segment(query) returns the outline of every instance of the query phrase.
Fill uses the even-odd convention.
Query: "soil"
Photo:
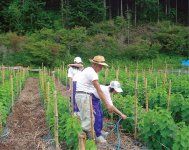
[[[0,138],[0,150],[41,150],[39,149],[53,150],[54,148],[52,144],[53,143],[48,143],[48,141],[44,139],[45,136],[49,136],[49,132],[45,119],[45,114],[41,101],[39,89],[39,80],[37,79],[32,78],[28,78],[25,84],[24,88],[21,92],[19,97],[13,108],[12,112],[9,116],[7,120],[7,125],[6,130],[8,131],[6,136]]]
[[[126,133],[124,131],[120,125],[119,129],[120,129],[119,133],[120,131],[120,145],[119,149],[122,150],[147,150],[147,149],[143,144],[138,141],[134,139],[133,135]],[[106,139],[107,140],[107,144],[98,144],[97,142],[97,146],[98,150],[117,150],[118,148],[118,140],[116,132],[116,131],[117,130],[112,127],[106,127],[103,129],[107,132],[109,132],[109,134]],[[104,123],[108,123],[112,122],[110,123],[115,123],[115,121],[113,122],[112,121],[105,118],[104,121]]]

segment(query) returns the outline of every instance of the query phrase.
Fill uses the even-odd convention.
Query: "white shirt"
[[[89,93],[92,93],[95,89],[95,88],[92,83],[92,81],[97,80],[98,80],[98,75],[92,67],[88,67],[84,69],[81,73],[77,74],[77,75],[76,79],[77,83],[76,91],[81,91]]]
[[[75,75],[79,73],[80,71],[81,73],[81,70],[71,67],[68,69],[68,77],[72,78],[73,79]]]
[[[112,106],[113,106],[113,104],[109,90],[109,86],[101,85],[100,84],[101,89],[103,92],[105,96],[108,103]],[[94,94],[96,98],[100,99],[100,98],[96,90],[96,88],[93,92],[93,94]]]

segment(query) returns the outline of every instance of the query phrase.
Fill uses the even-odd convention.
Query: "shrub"
[[[176,135],[174,139],[174,143],[172,149],[175,150],[188,150],[189,148],[189,139],[188,141],[189,137],[189,127],[187,126],[182,122],[180,123],[179,124],[177,128]]]
[[[163,149],[166,147],[171,148],[173,145],[173,141],[175,136],[175,132],[176,126],[172,117],[171,116],[170,112],[169,112],[165,110],[152,110],[148,112],[143,114],[143,116],[139,123],[140,136],[144,143],[145,142],[147,144],[150,149]]]
[[[178,54],[182,55],[187,54],[188,56],[189,46],[189,30],[186,28],[179,26],[172,25],[168,23],[161,23],[163,24],[159,25],[160,31],[155,34],[155,39],[159,41],[159,42],[162,46],[162,47],[159,51],[167,54]]]
[[[110,36],[108,36],[104,34],[97,34],[97,35],[89,37],[82,45],[80,52],[84,54],[89,57],[93,57],[94,55],[98,55],[100,54],[110,58],[113,57],[115,57],[121,54],[122,52],[122,45],[118,43],[118,41],[114,38]]]
[[[156,58],[158,54],[158,52],[161,47],[162,46],[158,43],[148,43],[150,42],[146,40],[142,40],[144,41],[141,41],[135,44],[133,44],[129,46],[125,49],[125,52],[126,56],[127,56],[132,59],[141,59],[152,58]]]

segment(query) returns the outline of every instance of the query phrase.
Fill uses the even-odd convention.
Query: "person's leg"
[[[79,112],[79,110],[77,106],[75,98],[76,92],[76,86],[77,82],[75,81],[73,81],[73,91],[72,95],[73,103],[73,111],[75,112]]]
[[[76,93],[75,99],[76,97],[76,103],[80,111],[81,125],[83,130],[86,131],[90,131],[91,129],[91,123],[90,108],[90,95],[81,93]]]
[[[101,135],[101,131],[103,127],[103,122],[102,109],[100,103],[100,99],[97,99],[93,94],[92,99],[93,105],[94,115],[95,119],[94,128],[96,135],[96,137],[99,137]]]

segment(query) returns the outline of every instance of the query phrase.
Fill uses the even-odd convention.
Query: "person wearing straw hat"
[[[84,132],[89,133],[91,130],[91,122],[92,122],[90,114],[90,96],[93,91],[96,90],[101,100],[102,100],[109,112],[111,112],[113,111],[113,107],[108,103],[104,94],[100,87],[100,85],[98,79],[98,73],[103,69],[101,68],[109,66],[105,63],[105,59],[103,56],[97,55],[99,56],[95,56],[93,59],[89,59],[90,63],[91,61],[91,66],[86,68],[80,73],[78,74],[77,78],[76,97],[76,102],[80,112],[81,124],[83,131],[86,131]]]
[[[100,98],[96,90],[94,90],[92,96],[92,100],[94,112],[95,121],[94,125],[94,129],[96,134],[96,141],[100,143],[106,143],[105,137],[108,135],[108,132],[103,131],[103,114],[102,107],[100,102]],[[121,87],[119,82],[117,81],[112,81],[111,80],[110,85],[106,86],[104,85],[100,85],[101,88],[105,95],[106,99],[111,106],[113,106],[113,112],[114,112],[119,115],[124,119],[125,119],[128,117],[121,112],[114,106],[111,98],[111,94],[115,94],[123,92],[122,88]]]
[[[76,81],[73,79],[78,75],[76,74],[80,73],[83,69],[82,61],[80,57],[75,57],[74,60],[74,64],[70,64],[68,65],[69,69],[68,70],[69,86],[69,91],[71,91],[71,100],[72,102],[74,115],[79,115],[79,110],[75,101],[76,87]]]

